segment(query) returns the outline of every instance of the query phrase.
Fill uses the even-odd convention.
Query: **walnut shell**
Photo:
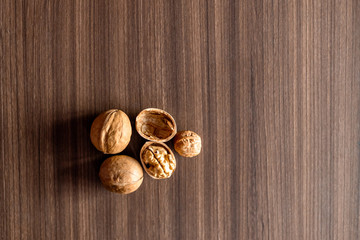
[[[177,133],[174,139],[174,148],[181,156],[188,157],[193,157],[197,155],[201,152],[201,146],[202,148],[201,140],[200,136],[194,132],[190,131],[182,131]]]
[[[169,147],[165,143],[155,142],[150,141],[145,143],[140,152],[140,157],[143,167],[149,176],[155,179],[163,179],[168,178],[172,175],[176,168],[176,162],[175,157],[173,153]]]
[[[124,155],[117,155],[106,159],[102,164],[100,168],[99,175],[101,181],[104,187],[108,190],[112,192],[124,194],[128,194],[133,192],[139,188],[143,181],[143,171],[141,166],[138,161],[131,157]]]
[[[174,118],[168,113],[163,110],[154,108],[148,108],[140,112],[136,118],[135,124],[137,132],[144,138],[151,141],[160,142],[164,142],[168,141],[175,136],[176,132],[176,124]]]
[[[132,129],[130,121],[127,115],[123,111],[115,109],[112,109],[107,111],[100,114],[94,121],[91,127],[90,135],[91,141],[96,148],[106,154],[115,154],[120,152],[124,150],[127,146],[129,144],[132,132]]]

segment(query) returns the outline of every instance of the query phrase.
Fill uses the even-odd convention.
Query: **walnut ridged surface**
[[[131,124],[129,119],[127,115],[123,111],[116,109],[111,109],[100,114],[94,121],[91,127],[90,135],[91,141],[96,148],[100,151],[106,154],[114,154],[119,153],[125,149],[129,143],[131,138],[132,130]]]

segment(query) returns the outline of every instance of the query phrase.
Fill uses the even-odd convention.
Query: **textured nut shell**
[[[177,133],[174,139],[174,148],[181,156],[188,157],[193,157],[197,155],[201,152],[201,146],[202,148],[201,140],[200,136],[194,132],[190,131],[182,131]]]
[[[123,111],[115,109],[112,109],[107,111],[100,114],[94,121],[91,127],[90,135],[91,141],[96,148],[106,154],[113,154],[118,153],[122,151],[126,148],[130,141],[132,130],[130,121],[127,115]]]
[[[99,175],[101,181],[104,187],[108,190],[112,192],[124,194],[128,194],[135,191],[139,188],[143,181],[143,171],[141,165],[134,158],[124,155],[117,155],[106,159],[103,163],[100,168]]]
[[[145,143],[141,149],[140,153],[140,157],[141,163],[146,173],[151,177],[155,179],[165,179],[171,177],[174,172],[176,169],[176,160],[174,155],[170,148],[165,144],[160,142],[157,142],[149,141]],[[165,177],[157,177],[152,174],[148,169],[145,163],[144,162],[143,154],[146,149],[152,145],[157,145],[162,147],[166,149],[166,150],[172,157],[175,163],[175,167],[169,176]]]
[[[176,127],[176,123],[174,119],[170,114],[163,110],[155,108],[149,108],[141,111],[136,118],[135,124],[137,132],[144,138],[151,141],[158,142],[164,142],[168,141],[174,137],[177,131]]]

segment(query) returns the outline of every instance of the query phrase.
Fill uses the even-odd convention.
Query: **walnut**
[[[108,190],[112,192],[124,194],[128,194],[133,192],[139,188],[143,181],[143,171],[141,166],[138,161],[131,157],[124,155],[117,155],[106,159],[102,164],[100,168],[99,175],[101,181],[104,187]]]
[[[174,139],[174,148],[181,156],[188,157],[193,157],[197,155],[201,152],[201,147],[202,145],[200,136],[194,132],[190,131],[182,131],[177,133]]]
[[[144,138],[151,141],[160,142],[164,142],[168,141],[175,136],[176,132],[176,124],[174,118],[168,113],[160,109],[152,108],[148,108],[140,112],[136,118],[135,124],[137,132]]]
[[[127,146],[129,144],[132,132],[132,129],[130,121],[127,115],[123,111],[115,109],[112,109],[102,113],[98,116],[97,116],[92,125],[90,133],[91,141],[96,148],[106,154],[113,154],[118,153],[124,150]]]
[[[159,179],[163,179],[168,178],[172,175],[176,168],[176,162],[174,154],[171,150],[166,144],[162,143],[158,143],[149,141],[150,142],[145,143],[141,150],[140,155],[141,162],[145,170],[151,178]]]

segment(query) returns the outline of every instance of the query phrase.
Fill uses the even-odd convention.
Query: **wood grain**
[[[134,1],[95,1],[75,0],[52,1],[0,0],[1,144],[1,211],[0,230],[2,239],[293,239],[360,239],[360,2],[356,0],[310,0],[302,1],[266,0]],[[111,108],[119,108],[126,112],[133,121],[138,112],[147,107],[158,107],[170,112],[176,120],[179,130],[193,130],[203,137],[203,153],[194,159],[186,159],[177,155],[178,168],[170,180],[156,181],[147,176],[137,192],[124,196],[105,191],[97,176],[100,164],[106,158],[92,146],[89,137],[90,124],[98,113]],[[131,143],[124,153],[139,159],[139,151],[144,141],[135,131]]]

